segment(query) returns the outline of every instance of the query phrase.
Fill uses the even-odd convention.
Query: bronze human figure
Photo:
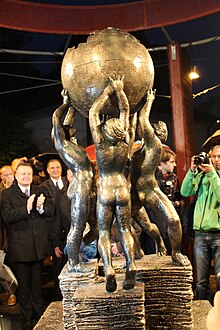
[[[97,195],[97,219],[99,230],[99,239],[98,248],[104,264],[106,280],[106,292],[114,292],[117,286],[115,276],[115,272],[112,266],[111,245],[110,237],[112,221],[116,217],[117,224],[123,250],[126,260],[126,273],[123,288],[127,290],[135,287],[136,269],[134,261],[134,242],[130,230],[131,206],[129,184],[124,174],[128,157],[129,147],[129,135],[128,131],[129,125],[129,106],[127,98],[123,90],[123,79],[118,79],[114,80],[109,78],[110,82],[98,99],[94,103],[89,112],[89,119],[91,132],[95,146],[96,154],[96,159],[99,172]],[[100,114],[109,98],[114,92],[118,99],[120,114],[119,118],[111,118],[102,123],[100,119]]]
[[[151,107],[155,97],[155,91],[149,90],[147,94],[147,98],[145,103],[139,114],[139,135],[144,138],[145,144],[140,153],[136,152],[133,156],[131,162],[131,179],[132,189],[137,192],[139,202],[143,205],[147,205],[150,207],[166,221],[168,222],[168,234],[170,239],[172,250],[172,259],[179,264],[184,266],[190,263],[187,257],[186,257],[181,254],[181,248],[182,230],[179,217],[174,207],[165,194],[160,190],[155,177],[155,171],[159,163],[162,146],[160,138],[156,135],[152,126],[150,123],[149,118]],[[166,127],[163,131],[160,126],[164,126],[160,121],[158,128],[158,132],[161,134],[166,134]]]
[[[157,245],[157,254],[160,256],[165,255],[167,252],[162,238],[160,232],[158,228],[155,224],[151,222],[149,218],[145,208],[140,201],[135,185],[134,184],[131,188],[132,219],[139,225],[141,229],[154,239]],[[140,141],[137,145],[134,141],[136,133],[137,121],[137,113],[130,117],[129,133],[130,137],[130,146],[129,159],[131,159],[133,154],[137,151],[137,155],[143,158],[141,154],[138,150],[144,149],[144,140]],[[135,239],[135,231],[133,231],[133,235],[135,242],[135,256],[138,255],[140,259],[143,252],[138,245],[137,236]],[[128,178],[130,181],[130,172]],[[162,139],[165,138],[161,136]],[[135,165],[133,163],[134,167],[135,169]],[[158,131],[161,132],[161,129]],[[140,159],[138,162],[140,163]]]
[[[65,90],[64,95],[64,102],[54,113],[52,118],[53,126],[52,136],[54,141],[55,147],[61,158],[67,166],[73,173],[73,179],[68,188],[67,194],[71,202],[71,225],[69,233],[67,237],[68,268],[69,272],[82,272],[88,270],[79,263],[79,253],[86,222],[88,221],[93,232],[90,238],[90,241],[97,237],[97,226],[93,223],[91,224],[90,219],[94,219],[93,217],[89,217],[91,208],[91,200],[93,189],[93,171],[91,163],[86,151],[82,146],[78,145],[75,138],[70,134],[70,141],[66,139],[64,130],[61,119],[66,112],[70,105],[67,92]],[[72,107],[68,112],[69,119],[70,121],[74,119],[74,110]],[[70,127],[71,132],[74,131]]]

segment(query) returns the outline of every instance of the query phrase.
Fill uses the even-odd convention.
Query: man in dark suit
[[[53,202],[55,209],[55,213],[54,220],[49,222],[49,230],[50,242],[52,249],[51,253],[53,258],[52,271],[53,280],[55,284],[55,291],[56,295],[55,299],[62,300],[61,292],[59,286],[59,282],[58,277],[62,269],[67,261],[67,257],[64,253],[64,248],[66,244],[66,240],[70,227],[71,220],[70,219],[70,213],[69,200],[67,196],[68,182],[67,178],[62,175],[62,167],[61,162],[57,159],[50,159],[47,165],[47,171],[49,175],[49,179],[46,180],[39,186],[44,189],[45,195],[50,198]]]
[[[27,330],[32,329],[32,323],[34,319],[38,320],[41,316],[43,312],[42,287],[41,282],[41,263],[42,259],[48,256],[49,245],[47,227],[45,216],[53,216],[53,206],[49,199],[47,202],[44,195],[40,192],[39,187],[32,186],[33,170],[29,163],[20,163],[16,170],[15,177],[17,181],[9,188],[1,192],[1,212],[8,229],[8,258],[13,263],[18,283],[18,297],[21,314],[23,318],[23,328]]]

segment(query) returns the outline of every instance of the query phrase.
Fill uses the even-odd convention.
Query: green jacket
[[[216,171],[212,171],[205,174],[198,192],[198,197],[195,208],[194,215],[194,220],[193,229],[198,230],[211,231],[220,230],[220,179],[219,175]],[[202,172],[200,173],[189,170],[186,175],[182,183],[180,192],[183,196],[187,197],[195,194],[198,188],[198,186]]]

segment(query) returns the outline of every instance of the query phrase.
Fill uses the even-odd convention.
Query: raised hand
[[[152,90],[154,89],[149,89],[147,92],[146,102],[152,104],[155,98],[156,90],[157,89]]]
[[[125,76],[121,76],[117,75],[114,71],[113,74],[108,76],[109,84],[106,88],[109,94],[114,92],[115,90],[115,92],[120,91],[122,91],[124,87],[124,81],[123,83],[124,77]]]
[[[67,104],[70,103],[69,95],[68,94],[67,90],[63,89],[61,93],[61,94],[63,98],[63,104]]]
[[[196,170],[197,166],[194,161],[195,160],[195,156],[193,156],[192,155],[191,160],[190,170],[193,172]]]
[[[118,76],[115,74],[113,79],[112,80],[112,85],[113,87],[116,92],[119,91],[123,90],[124,86],[124,75],[122,76]]]
[[[41,195],[37,198],[36,208],[39,209],[43,206],[45,199],[45,198],[43,194],[39,194]]]
[[[199,167],[204,173],[208,173],[215,170],[215,169],[212,163],[211,158],[209,158],[209,163],[207,164],[203,164],[199,165]]]
[[[32,212],[33,207],[33,204],[36,194],[33,194],[28,198],[27,203],[27,210],[29,214],[31,210]]]

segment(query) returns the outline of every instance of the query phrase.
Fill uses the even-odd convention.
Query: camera
[[[197,166],[201,165],[202,164],[208,164],[209,162],[209,156],[204,152],[200,152],[199,154],[195,156],[194,160],[194,164]]]

